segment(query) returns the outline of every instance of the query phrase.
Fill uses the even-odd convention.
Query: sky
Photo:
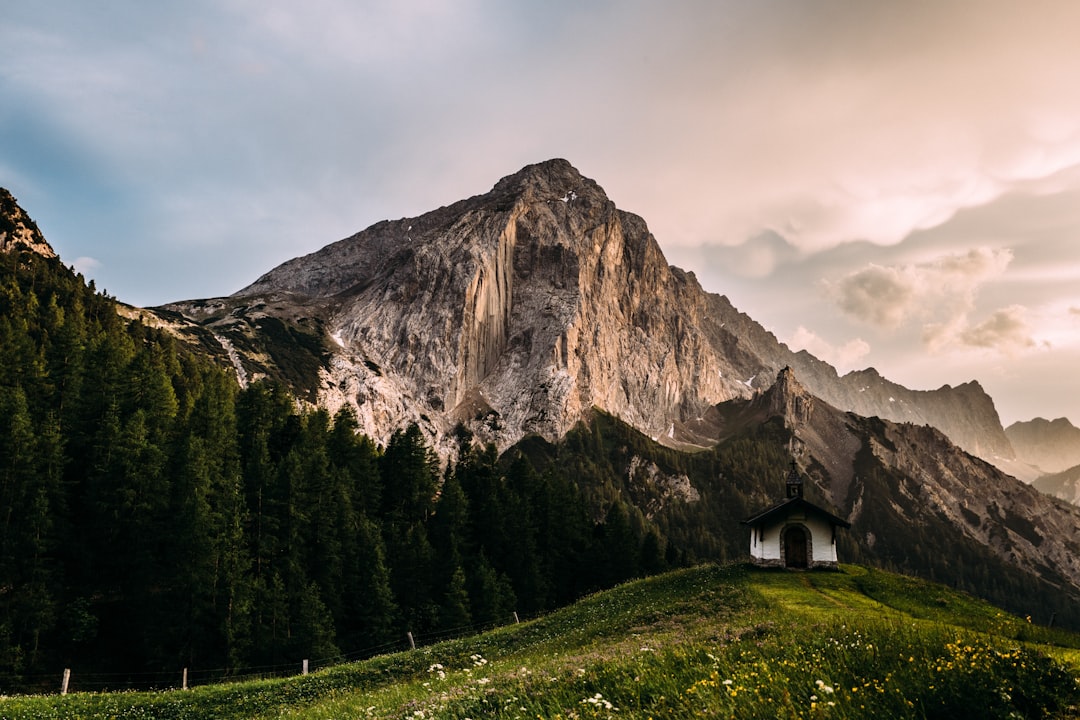
[[[0,31],[0,184],[13,193],[63,259],[123,302],[143,306],[233,293],[284,260],[316,250],[381,220],[413,216],[490,189],[498,179],[532,163],[561,156],[602,186],[620,208],[643,216],[671,264],[693,271],[706,290],[720,293],[794,349],[804,348],[844,372],[869,367],[915,390],[977,381],[992,395],[1004,425],[1036,417],[1080,419],[1080,42],[1080,2],[792,0],[552,0],[533,3],[496,0],[189,0],[174,2],[52,0],[5,4]]]

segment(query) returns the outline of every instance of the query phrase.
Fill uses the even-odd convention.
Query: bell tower
[[[792,459],[791,467],[786,479],[786,498],[803,498],[803,481],[798,473],[795,461]]]

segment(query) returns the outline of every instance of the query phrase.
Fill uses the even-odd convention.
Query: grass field
[[[741,566],[703,566],[627,584],[538,619],[475,636],[323,670],[307,676],[155,693],[78,694],[0,699],[0,719],[22,720],[122,718],[289,718],[297,720],[356,718],[525,718],[1003,718],[1080,717],[1080,635],[1039,627],[948,588],[861,567],[845,566],[841,572],[796,573],[752,570]]]

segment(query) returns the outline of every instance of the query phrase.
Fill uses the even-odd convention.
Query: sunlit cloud
[[[93,275],[94,271],[102,267],[102,263],[95,258],[87,256],[80,256],[73,261],[72,265],[76,271],[88,277]]]
[[[1014,256],[1009,249],[977,248],[964,253],[941,255],[929,261],[898,266],[883,266],[872,264],[848,274],[836,282],[826,282],[825,287],[839,308],[848,315],[865,323],[887,329],[895,329],[912,320],[927,322],[939,327],[963,327],[980,285],[1002,275]]]
[[[985,321],[960,333],[959,338],[964,344],[976,347],[995,349],[1008,353],[1009,352],[1033,348],[1037,345],[1025,317],[1026,309],[1019,305],[997,310]]]

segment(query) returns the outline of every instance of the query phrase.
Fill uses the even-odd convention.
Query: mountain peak
[[[551,201],[556,200],[568,203],[581,198],[587,198],[606,202],[608,199],[603,189],[593,180],[585,177],[567,160],[560,158],[556,158],[526,166],[517,172],[498,181],[486,197],[512,196],[527,201]]]
[[[808,421],[813,410],[815,398],[797,379],[794,372],[790,366],[786,366],[778,372],[776,382],[764,393],[764,400],[771,414],[783,417],[787,425],[792,428],[796,428]]]
[[[0,187],[0,252],[11,252],[21,247],[48,258],[56,257],[56,253],[46,241],[35,223],[19,205],[15,198],[7,189]]]
[[[582,179],[580,172],[567,160],[560,158],[555,158],[540,162],[527,165],[518,171],[501,179],[496,183],[495,188],[540,182],[578,181]]]

